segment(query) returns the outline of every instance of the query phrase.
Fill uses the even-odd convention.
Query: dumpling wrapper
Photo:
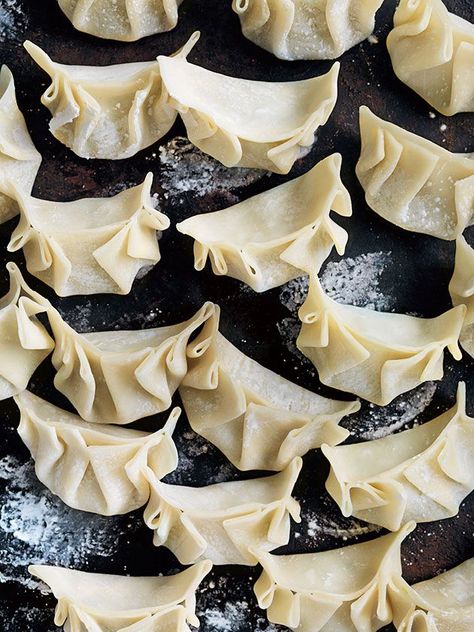
[[[40,100],[51,112],[50,130],[53,135],[80,157],[117,160],[131,157],[141,150],[155,143],[170,130],[176,119],[176,110],[167,102],[167,93],[163,87],[158,60],[105,66],[81,66],[60,64],[51,60],[47,54],[32,42],[26,41],[24,45],[29,54],[42,69],[50,75],[52,82]],[[187,54],[194,44],[194,39],[178,52],[178,56]]]
[[[457,239],[456,245],[455,268],[450,283],[449,288],[453,304],[456,305],[465,305],[467,309],[460,337],[460,343],[464,350],[474,358],[474,250],[467,242],[463,236]]]
[[[233,9],[239,16],[243,33],[252,42],[284,60],[321,59],[333,59],[339,57],[346,51],[367,38],[374,30],[375,15],[384,0],[326,0],[322,3],[314,0],[233,0]]]
[[[264,470],[279,471],[288,466],[294,457],[301,456],[325,443],[335,445],[348,438],[349,432],[338,425],[343,417],[357,411],[361,407],[358,401],[344,402],[320,396],[285,379],[254,361],[236,348],[217,331],[212,345],[204,356],[190,361],[188,372],[179,390],[186,413],[193,430],[218,447],[239,470]]]
[[[66,632],[140,632],[190,632],[187,623],[199,627],[199,621],[195,613],[196,601],[195,592],[203,579],[210,571],[212,567],[211,561],[205,560],[175,575],[152,577],[134,577],[91,573],[53,566],[29,566],[29,572],[47,584],[58,601],[54,621],[57,626],[65,626]]]
[[[257,559],[250,548],[269,551],[287,544],[290,536],[290,515],[296,522],[300,522],[300,505],[291,495],[302,466],[302,458],[296,457],[282,472],[268,477],[239,481],[224,482],[202,487],[193,487],[170,485],[157,480],[149,469],[151,490],[150,500],[144,514],[145,522],[155,532],[153,541],[156,546],[165,546],[170,549],[182,564],[189,564],[203,558],[210,559],[215,565],[234,564],[253,566],[257,564]]]
[[[178,20],[178,8],[183,0],[58,0],[59,6],[77,30],[102,38],[131,42],[147,36],[168,31],[176,27]]]
[[[270,622],[284,625],[299,632],[375,632],[392,621],[399,611],[406,611],[409,598],[409,586],[402,577],[400,550],[401,543],[416,525],[412,522],[407,524],[399,531],[369,541],[322,552],[287,555],[276,555],[255,551],[256,555],[264,570],[254,587],[259,606],[266,611]]]
[[[168,409],[171,405],[173,395],[187,372],[189,359],[206,352],[208,332],[214,330],[213,320],[216,316],[216,306],[206,302],[191,319],[175,325],[141,330],[104,331],[80,334],[70,327],[53,308],[47,312],[56,343],[52,363],[56,370],[54,381],[56,388],[67,397],[84,420],[97,423],[126,424]],[[193,343],[191,352],[191,338]]]
[[[55,406],[25,390],[15,397],[21,416],[18,432],[35,461],[35,471],[39,480],[70,507],[103,515],[114,515],[128,513],[146,504],[150,494],[149,484],[143,473],[146,468],[150,467],[159,480],[177,468],[178,456],[172,435],[181,411],[176,407],[162,429],[151,433],[102,424],[92,424],[84,421],[79,417]]]
[[[310,274],[309,290],[306,300],[298,312],[302,325],[296,346],[312,361],[318,371],[320,381],[328,386],[355,394],[380,406],[386,405],[399,395],[410,390],[427,381],[438,380],[443,377],[444,349],[448,349],[457,361],[462,357],[458,342],[466,310],[465,305],[460,305],[434,318],[422,318],[402,314],[378,312],[368,309],[338,303],[326,295],[316,274]]]
[[[457,403],[454,407],[436,418],[420,426],[383,438],[367,442],[334,447],[323,445],[321,450],[330,462],[331,470],[325,487],[339,506],[344,516],[352,516],[370,523],[395,531],[408,521],[413,520],[418,523],[445,519],[457,515],[461,503],[474,489],[474,419],[466,415],[465,384],[461,383],[458,388]]]
[[[141,185],[128,189],[110,198],[86,198],[70,202],[56,202],[37,199],[18,192],[16,196],[20,210],[20,221],[12,236],[7,250],[14,252],[22,248],[24,252],[28,271],[52,287],[59,296],[84,295],[103,293],[129,294],[136,275],[145,267],[155,265],[161,258],[156,232],[169,228],[169,219],[154,207],[151,191],[153,176],[150,172]]]
[[[463,563],[433,578],[411,586],[412,606],[406,616],[398,623],[397,632],[471,632],[474,628],[474,557]]]
[[[448,11],[442,0],[401,0],[394,16],[394,27],[387,37],[387,47],[391,58],[394,71],[398,78],[416,92],[432,106],[444,115],[451,116],[458,112],[474,112],[474,24]]]
[[[26,193],[30,193],[42,160],[31,139],[23,116],[18,107],[16,97],[13,75],[6,65],[2,65],[0,72],[0,224],[12,218],[19,213],[17,204],[13,196],[14,187],[22,189]]]
[[[474,160],[470,155],[454,154],[424,138],[379,118],[365,106],[360,109],[361,155],[356,167],[356,173],[366,193],[366,200],[371,209],[390,222],[404,229],[430,235],[447,240],[455,240],[474,220]]]
[[[24,280],[18,268],[14,263],[10,262],[6,265],[9,275],[10,289],[6,295],[0,299],[0,400],[8,398],[22,391],[26,388],[33,373],[41,363],[51,352],[54,347],[54,342],[41,322],[37,319],[37,315],[46,312],[49,308],[49,303],[37,293],[30,289]]]
[[[285,261],[285,252],[295,250],[311,259],[318,270],[335,245],[339,255],[344,254],[348,237],[347,232],[330,218],[330,210],[347,217],[353,212],[350,197],[340,178],[341,154],[334,154],[320,162],[306,174],[224,210],[193,216],[178,224],[177,229],[195,239],[194,250],[195,268],[202,271],[209,257],[213,272],[218,275],[228,275],[244,282],[258,292],[266,291],[301,275],[301,271]]]
[[[339,64],[335,63],[327,74],[306,80],[290,82],[268,82],[254,81],[226,76],[189,63],[182,55],[173,57],[159,56],[158,60],[162,79],[168,95],[167,105],[179,112],[185,124],[189,140],[204,152],[212,156],[228,167],[235,166],[264,169],[284,174],[290,171],[294,163],[313,143],[316,130],[327,122],[337,100],[337,83]],[[195,34],[193,42],[200,34]]]

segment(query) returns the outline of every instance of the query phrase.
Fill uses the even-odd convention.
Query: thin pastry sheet
[[[183,0],[58,0],[59,6],[77,30],[102,38],[128,42],[135,41],[147,36],[168,31],[176,27],[178,20],[178,8]]]
[[[16,265],[11,262],[6,265],[9,276],[10,289],[7,294],[0,299],[0,400],[8,398],[24,390],[35,370],[52,351],[54,343],[41,322],[37,319],[37,315],[46,312],[50,304],[38,294],[29,288]]]
[[[196,603],[195,593],[200,583],[213,567],[207,559],[175,575],[152,577],[135,577],[90,573],[60,567],[46,566],[29,566],[29,572],[49,586],[58,601],[54,621],[57,626],[64,626],[65,632],[190,632],[187,623],[198,627],[199,621],[195,613]]]
[[[474,112],[474,24],[449,12],[441,0],[401,0],[394,16],[394,27],[387,37],[387,47],[390,54],[394,71],[399,78],[437,110],[445,115],[450,116],[460,112]]]
[[[264,169],[284,174],[290,171],[294,163],[313,143],[316,130],[327,122],[337,100],[337,83],[339,64],[335,63],[327,74],[302,81],[286,82],[267,82],[246,80],[222,75],[187,62],[184,55],[172,57],[158,56],[161,76],[168,95],[167,104],[179,112],[185,124],[190,142],[228,167],[238,166]],[[199,34],[194,34],[192,42],[196,41]]]
[[[450,282],[449,288],[453,304],[456,305],[465,305],[467,309],[460,337],[460,343],[464,350],[474,358],[474,250],[467,242],[465,238],[462,236],[457,239],[456,246],[455,266],[453,275]]]
[[[158,480],[177,468],[178,456],[172,437],[180,412],[180,408],[175,408],[162,429],[151,433],[102,424],[91,424],[74,415],[51,404],[25,390],[15,397],[21,416],[18,432],[34,459],[36,474],[39,480],[70,507],[103,515],[114,515],[128,513],[146,504],[150,494],[149,483],[143,472],[150,467]]]
[[[353,393],[380,406],[386,405],[399,395],[416,387],[425,381],[438,380],[443,377],[444,349],[448,349],[457,361],[462,357],[458,341],[466,310],[465,305],[460,305],[434,318],[422,318],[402,314],[378,312],[368,309],[338,303],[325,294],[316,274],[311,274],[308,295],[299,312],[302,326],[297,342],[298,348],[313,362],[323,383],[334,388]]]
[[[18,207],[15,200],[12,196],[13,187],[20,188],[26,193],[30,193],[42,160],[31,139],[23,116],[18,107],[16,97],[13,75],[7,66],[2,66],[0,72],[0,224],[15,216],[18,212]]]
[[[348,237],[347,232],[330,218],[330,210],[347,217],[352,213],[350,195],[340,179],[341,154],[334,154],[320,162],[304,175],[253,197],[224,210],[193,216],[178,224],[177,229],[195,239],[194,248],[195,268],[202,271],[209,257],[214,274],[226,275],[239,279],[258,292],[266,291],[301,275],[301,271],[285,261],[285,253],[295,250],[302,256],[304,252],[318,270],[335,245],[339,255],[344,254]]]
[[[135,277],[144,267],[155,265],[161,258],[156,232],[169,228],[169,219],[154,207],[151,192],[153,176],[150,172],[141,185],[126,190],[110,198],[87,198],[65,203],[42,200],[17,192],[16,197],[20,210],[20,221],[12,236],[8,249],[12,252],[23,249],[29,272],[51,286],[59,296],[84,295],[102,293],[126,294],[130,292]]]
[[[54,62],[42,49],[27,40],[24,46],[33,59],[51,78],[52,82],[43,95],[41,101],[51,112],[50,130],[53,135],[80,157],[117,160],[131,157],[141,150],[155,143],[170,130],[176,119],[176,110],[167,102],[167,93],[163,88],[158,61],[139,62],[107,66],[85,66],[67,65]],[[178,53],[178,57],[187,54],[189,47],[185,47]]]
[[[326,0],[322,3],[311,0],[233,0],[233,9],[239,16],[243,33],[251,41],[283,60],[322,59],[333,59],[340,56],[346,51],[367,38],[374,30],[375,15],[384,0]]]
[[[302,466],[302,460],[297,456],[282,472],[263,478],[219,483],[198,488],[172,485],[151,478],[151,497],[144,514],[146,524],[154,531],[154,545],[165,546],[171,550],[182,564],[189,564],[205,558],[219,565],[226,564],[257,565],[257,558],[248,550],[252,547],[265,551],[270,551],[288,543],[290,535],[290,515],[296,522],[300,522],[300,505],[291,495]]]
[[[325,443],[335,445],[346,439],[350,432],[338,425],[343,417],[357,411],[361,407],[358,401],[345,402],[323,397],[294,384],[259,364],[233,346],[224,336],[217,331],[205,356],[190,361],[188,372],[179,390],[186,413],[193,430],[218,447],[239,470],[269,470],[278,471],[288,466],[294,457],[301,456]]]
[[[193,337],[192,354],[198,355],[206,349],[208,332],[214,329],[213,320],[216,316],[216,305],[206,302],[201,309],[189,320],[176,325],[142,330],[128,330],[95,332],[79,334],[67,324],[55,309],[49,309],[48,316],[56,342],[52,362],[56,370],[55,387],[68,398],[83,419],[98,423],[127,424],[139,419],[169,409],[172,397],[187,372],[190,355],[189,345]]]
[[[344,516],[352,516],[394,531],[410,519],[418,523],[445,519],[457,515],[461,503],[474,489],[474,419],[466,415],[465,384],[461,383],[458,389],[457,402],[454,407],[438,417],[418,427],[376,440],[338,447],[322,446],[322,451],[330,462],[331,470],[325,486],[339,506]]]
[[[474,222],[474,160],[470,155],[454,154],[424,138],[379,118],[365,106],[360,109],[361,155],[356,167],[356,173],[365,191],[367,204],[377,213],[390,222],[407,230],[423,233],[450,241],[461,235],[465,228]]]
[[[255,552],[264,570],[254,587],[259,606],[266,610],[269,621],[284,625],[300,632],[373,632],[390,623],[397,614],[402,603],[405,607],[409,589],[402,577],[400,553],[401,543],[415,527],[415,523],[408,523],[399,532],[386,535],[370,541],[322,552],[287,555],[274,555],[263,552]]]

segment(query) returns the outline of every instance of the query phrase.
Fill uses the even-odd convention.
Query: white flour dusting
[[[17,0],[1,0],[0,5],[0,40],[4,42],[9,41],[22,41],[28,25],[28,19],[23,10],[21,2]]]

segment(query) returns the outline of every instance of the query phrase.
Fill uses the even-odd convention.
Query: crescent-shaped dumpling
[[[474,248],[471,247],[463,236],[457,239],[456,244],[455,267],[450,283],[449,288],[452,300],[454,305],[465,305],[467,309],[460,337],[460,344],[467,353],[474,357]]]

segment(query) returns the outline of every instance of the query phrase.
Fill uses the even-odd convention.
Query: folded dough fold
[[[457,240],[456,245],[455,268],[450,283],[449,288],[453,304],[456,305],[465,305],[467,309],[460,337],[460,343],[467,353],[474,357],[474,251],[462,235]]]
[[[356,173],[365,191],[367,204],[377,213],[387,220],[404,229],[434,236],[451,241],[461,235],[465,228],[474,222],[474,159],[467,155],[454,154],[426,139],[375,116],[366,106],[360,108],[361,155],[356,167]]]
[[[256,291],[261,292],[278,286],[300,275],[301,271],[286,261],[293,251],[311,260],[318,270],[335,245],[340,256],[344,253],[348,237],[347,232],[330,218],[330,210],[347,217],[352,214],[350,195],[340,179],[341,154],[334,154],[320,162],[306,174],[221,211],[193,216],[178,224],[177,229],[195,239],[194,252],[196,269],[202,271],[209,257],[213,272],[218,275],[228,275],[246,283]]]
[[[442,114],[450,116],[460,112],[474,112],[474,83],[473,79],[474,57],[474,24],[449,12],[441,0],[401,0],[394,16],[394,28],[387,37],[387,47],[391,58],[394,71],[398,78],[405,83]]]
[[[357,411],[361,407],[358,401],[345,402],[323,397],[294,384],[259,364],[241,352],[217,331],[206,354],[197,359],[190,360],[188,372],[179,390],[186,413],[193,430],[218,447],[239,470],[281,470],[289,465],[294,457],[301,456],[325,443],[334,445],[346,439],[350,432],[338,425],[343,417]]]
[[[26,193],[30,193],[42,160],[31,139],[23,116],[18,107],[13,76],[8,67],[3,65],[0,71],[0,224],[8,220],[18,214],[18,207],[12,194],[14,187],[20,188]]]
[[[102,38],[131,42],[147,36],[168,31],[176,27],[178,20],[178,8],[183,0],[58,0],[59,6],[77,30]]]
[[[80,66],[60,64],[51,60],[45,52],[31,42],[26,41],[24,46],[34,60],[51,77],[52,83],[43,95],[41,101],[50,111],[53,116],[50,123],[50,132],[60,141],[81,157],[118,160],[133,156],[139,151],[155,143],[170,130],[176,118],[176,110],[167,102],[167,92],[163,87],[158,60],[106,66]],[[194,40],[177,53],[177,58],[188,53],[193,44]]]
[[[246,37],[257,45],[285,60],[318,59],[333,59],[340,56],[346,51],[367,38],[374,30],[375,15],[384,0],[326,0],[322,2],[303,0],[233,0],[233,9],[239,16],[243,33]]]
[[[6,265],[9,276],[10,289],[6,295],[0,299],[0,400],[8,398],[24,390],[35,370],[50,353],[54,347],[54,342],[42,324],[37,318],[38,314],[46,312],[49,308],[48,301],[29,288],[16,265],[12,261]]]
[[[339,64],[335,63],[327,74],[302,81],[286,82],[266,82],[246,80],[222,75],[187,62],[184,55],[172,57],[158,56],[162,80],[168,94],[167,105],[177,110],[183,119],[190,141],[200,149],[229,167],[237,166],[264,169],[284,174],[288,173],[305,149],[313,144],[316,130],[328,120],[337,100],[337,83]],[[194,34],[192,42],[196,41],[199,34]]]
[[[172,551],[181,563],[190,564],[201,558],[208,558],[215,564],[257,565],[257,558],[249,550],[250,546],[266,552],[288,543],[290,534],[290,515],[296,522],[300,522],[300,505],[291,495],[302,466],[302,460],[296,456],[282,472],[263,478],[219,483],[198,488],[172,485],[157,481],[150,470],[151,497],[144,514],[145,522],[154,532],[154,545],[159,546],[164,545]]]
[[[177,468],[178,456],[172,437],[180,411],[179,407],[174,409],[164,427],[153,433],[149,433],[102,424],[91,424],[74,415],[51,404],[25,390],[14,398],[22,416],[17,430],[34,459],[36,474],[39,480],[70,507],[103,515],[114,515],[126,513],[145,505],[150,495],[149,484],[142,471],[149,466],[159,480]]]
[[[375,631],[390,623],[402,607],[407,608],[409,587],[402,577],[400,554],[401,543],[415,527],[414,522],[406,524],[400,531],[370,541],[323,552],[288,555],[274,555],[261,551],[254,552],[264,570],[254,587],[259,606],[266,610],[269,621],[284,625],[299,632],[356,632]]]
[[[205,352],[209,332],[214,330],[213,320],[217,317],[217,307],[211,303],[207,303],[190,319],[177,325],[141,330],[128,330],[95,332],[80,334],[67,325],[56,310],[50,308],[48,315],[56,342],[52,362],[57,372],[54,381],[55,387],[68,398],[83,419],[91,422],[125,424],[168,409],[171,405],[172,397],[187,372],[189,358]],[[196,335],[191,350],[190,341]]]
[[[65,203],[42,200],[17,192],[16,197],[20,210],[20,221],[11,238],[8,249],[11,253],[23,248],[29,272],[51,286],[59,296],[82,294],[110,293],[125,294],[130,292],[135,277],[143,267],[156,264],[161,258],[156,232],[169,228],[169,219],[152,205],[151,190],[153,176],[150,172],[141,185],[128,189],[110,198],[87,198]]]
[[[190,632],[187,623],[198,627],[199,621],[195,612],[196,602],[195,593],[200,583],[212,568],[211,561],[205,560],[175,575],[152,577],[134,577],[91,573],[53,566],[29,566],[29,572],[47,584],[58,601],[54,621],[57,626],[65,625],[66,632]]]
[[[326,295],[316,274],[310,274],[308,297],[298,312],[303,325],[296,343],[298,347],[313,363],[318,371],[319,379],[328,386],[353,393],[380,406],[386,405],[399,395],[414,388],[425,381],[438,380],[443,376],[444,348],[448,349],[456,360],[462,359],[458,341],[466,309],[464,305],[453,308],[435,318],[421,318],[402,314],[378,312],[363,308],[338,303]]]
[[[461,383],[458,388],[457,403],[454,407],[438,417],[418,427],[376,440],[344,446],[332,447],[323,444],[322,450],[332,467],[325,487],[339,506],[344,516],[352,516],[394,531],[410,519],[418,523],[445,519],[456,515],[463,499],[474,490],[474,419],[467,416],[465,408],[465,384]]]

